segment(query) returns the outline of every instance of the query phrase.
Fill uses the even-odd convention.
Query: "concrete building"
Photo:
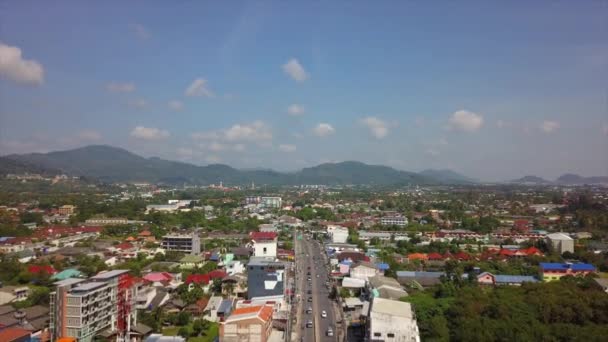
[[[4,286],[0,288],[0,305],[3,305],[16,302],[22,301],[27,299],[30,293],[29,287],[25,286]]]
[[[347,228],[340,226],[332,225],[328,225],[327,228],[327,233],[328,235],[331,239],[332,243],[346,243],[348,238],[349,232]]]
[[[252,246],[254,251],[253,255],[257,257],[271,257],[275,258],[277,255],[277,234],[272,232],[251,232],[250,237],[252,241]]]
[[[64,205],[60,207],[59,207],[57,211],[59,215],[65,215],[70,216],[68,215],[73,215],[76,209],[76,206],[70,205]]]
[[[272,320],[273,310],[272,306],[261,306],[244,307],[234,310],[232,313],[220,326],[220,341],[227,342],[244,342],[248,341],[257,342],[264,342],[268,341],[272,330]]]
[[[284,263],[275,261],[275,258],[269,257],[251,257],[247,267],[248,299],[260,297],[283,296],[285,287],[285,267]]]
[[[557,251],[560,255],[566,252],[574,253],[574,240],[569,236],[563,233],[554,233],[546,235],[546,240],[547,242],[553,250]]]
[[[408,221],[407,217],[399,215],[394,215],[396,216],[387,216],[381,217],[380,221],[381,225],[386,226],[390,226],[394,225],[402,227],[407,225]]]
[[[358,279],[362,279],[367,281],[368,279],[377,275],[381,273],[376,265],[370,262],[361,261],[350,267],[350,277]]]
[[[274,224],[260,224],[258,227],[259,231],[262,232],[271,232],[276,233],[277,231],[277,226]]]
[[[134,306],[137,290],[132,278],[128,275],[129,270],[115,270],[100,273],[86,280],[71,278],[54,283],[56,288],[50,295],[50,322],[49,327],[52,341],[65,337],[75,338],[78,342],[90,342],[98,335],[103,335],[104,337],[117,336],[127,337],[132,329],[137,323],[137,314]]]
[[[280,197],[261,197],[259,205],[264,208],[271,208],[273,209],[282,207],[282,198]]]
[[[374,298],[370,310],[368,325],[368,340],[374,342],[387,341],[420,342],[419,332],[415,316],[410,303],[380,298]]]
[[[162,248],[166,250],[176,251],[186,253],[197,255],[201,253],[200,236],[196,233],[190,235],[180,234],[172,235],[168,235],[164,236],[161,245]]]

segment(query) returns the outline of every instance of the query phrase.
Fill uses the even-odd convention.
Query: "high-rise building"
[[[135,327],[137,318],[134,302],[136,297],[136,287],[133,283],[133,278],[128,274],[129,270],[114,270],[100,273],[88,279],[69,278],[55,283],[56,288],[50,295],[50,323],[51,341],[55,341],[60,338],[67,337],[75,338],[79,342],[91,342],[97,335],[116,336],[118,340],[128,341],[131,327]]]
[[[168,235],[164,236],[161,245],[163,249],[168,250],[175,251],[197,255],[201,253],[200,242],[200,236],[196,233],[186,235]]]

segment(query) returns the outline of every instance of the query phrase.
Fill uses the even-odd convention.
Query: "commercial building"
[[[260,202],[260,206],[264,208],[281,208],[282,206],[282,198],[280,197],[261,197]]]
[[[273,257],[273,258],[277,256],[277,234],[273,232],[251,232],[250,237],[252,241],[252,246],[254,251],[253,255],[257,257]]]
[[[584,263],[540,263],[540,275],[543,281],[546,282],[558,280],[564,276],[584,276],[588,274],[596,271],[596,269],[593,265]]]
[[[196,233],[188,235],[183,234],[175,235],[168,235],[164,236],[161,245],[162,248],[166,250],[176,251],[186,253],[195,254],[200,254],[201,251],[200,246],[200,236]]]
[[[69,215],[67,216],[74,214],[76,207],[77,206],[69,205],[64,205],[60,207],[59,207],[57,211],[58,214],[63,215]]]
[[[395,341],[418,342],[420,341],[418,326],[410,303],[380,298],[374,298],[372,302],[371,308],[369,316],[368,327],[369,341],[375,342],[386,341]]]
[[[559,253],[560,255],[566,252],[574,253],[574,240],[569,236],[563,233],[554,233],[546,235],[546,242],[550,245],[552,249]]]
[[[260,297],[284,296],[285,280],[285,267],[284,263],[275,261],[275,258],[271,257],[254,257],[251,257],[247,267],[247,273],[248,291],[247,295],[249,299]]]
[[[128,274],[129,270],[115,270],[101,273],[86,280],[71,278],[54,283],[56,288],[50,295],[50,322],[49,327],[51,335],[51,341],[55,341],[60,338],[74,338],[79,342],[89,342],[94,340],[95,336],[128,338],[131,332],[131,328],[136,326],[137,314],[134,306],[137,291],[132,277]]]
[[[262,305],[260,306],[243,307],[235,310],[232,313],[220,326],[220,341],[227,342],[243,342],[247,341],[264,342],[268,341],[272,330],[272,324],[273,306]]]
[[[332,243],[346,243],[348,238],[349,232],[347,228],[340,226],[332,225],[328,225],[327,228],[327,233],[328,235],[331,239]]]

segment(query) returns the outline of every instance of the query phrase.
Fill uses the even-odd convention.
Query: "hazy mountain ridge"
[[[429,177],[445,183],[475,183],[479,182],[478,180],[465,176],[456,172],[452,170],[446,169],[427,169],[418,173],[421,175]]]
[[[594,184],[608,184],[608,177],[600,176],[585,177],[575,174],[567,173],[562,175],[553,181],[547,180],[540,177],[531,175],[527,176],[511,181],[511,183],[526,184],[544,184],[548,185],[552,184],[559,185],[571,185]]]

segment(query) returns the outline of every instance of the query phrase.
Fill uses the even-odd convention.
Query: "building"
[[[367,280],[371,277],[377,276],[380,272],[375,264],[365,261],[360,261],[355,265],[350,267],[350,276],[353,278]]]
[[[85,225],[90,226],[95,226],[116,225],[124,225],[129,224],[129,220],[125,218],[115,218],[97,217],[99,218],[94,218],[88,219],[85,221]]]
[[[273,258],[277,256],[277,234],[272,232],[251,232],[250,235],[254,252],[253,255],[259,257],[273,257]]]
[[[259,205],[263,208],[270,208],[274,209],[283,207],[282,206],[282,198],[280,197],[261,197]]]
[[[182,258],[179,260],[181,270],[182,269],[191,269],[197,267],[201,267],[204,265],[204,261],[202,256],[198,255],[192,255],[194,254],[190,255],[186,255]]]
[[[0,329],[0,341],[5,342],[31,342],[32,340],[31,331],[22,328],[16,327],[12,327],[10,328]]]
[[[0,289],[0,305],[3,305],[20,301],[26,300],[30,293],[29,287],[25,286],[2,286]]]
[[[128,275],[129,270],[115,270],[100,273],[86,280],[70,278],[55,283],[56,288],[50,295],[50,322],[49,327],[51,335],[51,341],[55,341],[60,338],[74,338],[79,342],[89,342],[94,340],[95,336],[100,335],[107,338],[113,336],[124,338],[130,336],[131,328],[136,326],[137,314],[134,306],[137,291],[133,278]]]
[[[566,252],[574,253],[574,240],[569,236],[563,233],[553,233],[546,236],[547,243],[551,246],[551,248],[560,254],[560,255]]]
[[[268,341],[272,330],[272,318],[273,310],[272,306],[263,305],[261,306],[244,307],[234,310],[232,313],[220,326],[220,341],[225,342],[243,342],[247,341],[264,342]]]
[[[183,234],[168,235],[164,236],[161,245],[162,249],[175,251],[197,255],[201,252],[200,238],[197,232],[189,235]]]
[[[402,287],[397,280],[393,278],[387,277],[380,275],[375,275],[377,276],[370,277],[368,283],[373,297],[378,297],[386,299],[397,300],[403,297],[408,296],[408,294]]]
[[[407,225],[408,221],[407,217],[400,215],[395,215],[393,216],[387,216],[381,217],[380,221],[381,225],[386,226],[394,226],[392,225],[403,227]]]
[[[597,271],[593,265],[584,263],[539,263],[541,275],[541,279],[545,282],[557,280],[564,276],[584,276],[588,274]]]
[[[533,276],[511,275],[495,275],[489,272],[483,272],[477,276],[477,280],[479,284],[484,285],[501,285],[520,286],[524,283],[535,283],[539,281]]]
[[[61,215],[68,215],[66,216],[72,215],[74,214],[76,207],[77,206],[69,205],[64,205],[60,207],[59,207],[57,211],[58,214]]]
[[[344,227],[340,226],[332,225],[328,225],[327,228],[327,233],[330,238],[331,238],[333,244],[334,243],[346,243],[348,239],[349,233],[348,229]]]
[[[285,267],[284,263],[275,261],[275,259],[271,257],[251,257],[247,267],[247,275],[248,291],[247,295],[249,299],[260,297],[283,296],[285,287]]]
[[[260,232],[272,232],[276,233],[277,231],[277,226],[274,224],[260,224],[259,227],[258,226]]]
[[[371,305],[368,324],[368,335],[369,341],[375,342],[384,341],[395,341],[420,342],[419,331],[413,310],[410,303],[380,298],[374,298]]]

